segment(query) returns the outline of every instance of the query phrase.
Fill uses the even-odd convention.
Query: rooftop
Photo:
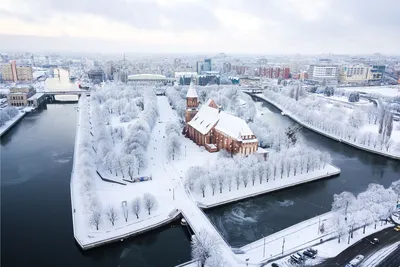
[[[133,74],[135,75],[130,75],[128,76],[128,80],[165,80],[166,78],[166,76],[157,74]]]
[[[189,98],[197,98],[198,96],[195,88],[194,85],[193,81],[191,81],[186,97]]]

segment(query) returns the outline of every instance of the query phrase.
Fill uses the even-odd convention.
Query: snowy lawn
[[[321,98],[326,99],[326,100],[338,103],[342,103],[348,105],[367,105],[371,104],[372,105],[368,100],[362,99],[361,99],[357,102],[349,102],[347,96],[339,96],[333,95],[335,96],[329,96],[329,97],[324,95],[318,94],[317,96]]]
[[[400,96],[400,86],[367,86],[363,87],[340,87],[340,89],[344,89],[344,90],[353,92],[354,91],[364,92],[370,94],[379,94],[385,96],[393,97]]]
[[[201,193],[197,191],[194,194],[196,200],[199,206],[203,208],[208,208],[213,207],[235,201],[271,192],[293,186],[317,180],[335,175],[340,173],[340,169],[331,165],[326,165],[326,167],[320,170],[316,170],[308,173],[299,174],[294,177],[292,173],[289,177],[284,176],[282,179],[278,177],[275,179],[270,179],[269,182],[264,181],[260,185],[258,180],[253,187],[251,183],[245,188],[241,187],[238,191],[234,185],[230,192],[226,188],[221,194],[218,190],[214,195],[209,194],[205,197],[202,197]]]

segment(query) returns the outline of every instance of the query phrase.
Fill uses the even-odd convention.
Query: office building
[[[36,94],[36,90],[31,86],[16,86],[12,88],[10,88],[10,92],[7,97],[8,103],[9,104],[7,105],[20,107],[21,106],[27,106],[28,104],[28,99],[34,95]]]
[[[320,82],[325,81],[329,83],[333,83],[338,81],[338,67],[335,65],[310,65],[310,68],[308,73],[309,75],[309,79],[311,80]]]
[[[210,71],[211,71],[212,67],[211,59],[206,59],[203,61],[197,61],[196,68],[197,73],[199,74],[203,74],[203,72]]]

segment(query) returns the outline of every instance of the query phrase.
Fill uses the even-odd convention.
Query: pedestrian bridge
[[[87,94],[85,95],[90,96],[90,91],[86,90],[73,90],[69,91],[67,90],[61,91],[63,90],[52,91],[47,90],[40,92],[42,93],[49,96],[64,95],[77,95],[79,97],[83,94]]]
[[[261,88],[241,88],[241,91],[247,93],[254,94],[259,93],[263,93],[263,89]]]

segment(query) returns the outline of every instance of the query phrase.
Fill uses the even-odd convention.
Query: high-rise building
[[[3,76],[3,80],[6,81],[11,81],[15,82],[20,81],[32,81],[33,76],[32,75],[32,68],[31,66],[23,65],[17,65],[15,60],[13,60],[9,63],[6,63],[1,65],[1,71]]]
[[[202,74],[202,73],[207,71],[211,71],[212,67],[211,59],[206,59],[203,61],[197,61],[196,68],[196,70],[198,74]]]
[[[338,78],[338,67],[335,65],[310,65],[309,74],[309,79],[311,80],[318,81],[337,82]]]

